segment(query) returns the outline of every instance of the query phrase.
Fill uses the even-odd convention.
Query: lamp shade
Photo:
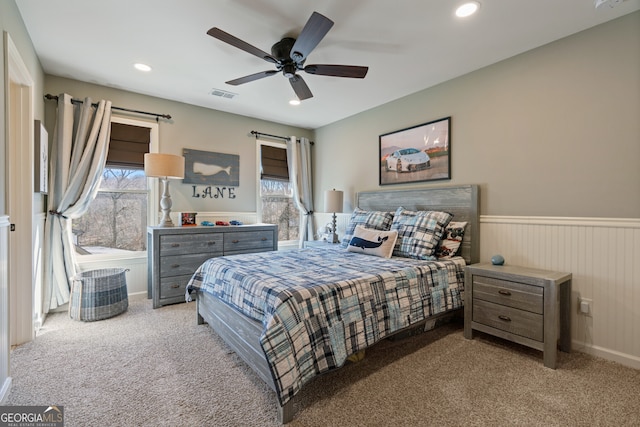
[[[159,153],[146,153],[144,156],[144,165],[145,175],[149,177],[176,178],[184,178],[185,160],[183,156]]]
[[[343,191],[332,189],[334,190],[329,190],[325,191],[324,198],[324,204],[326,212],[331,213],[342,212],[343,208]]]

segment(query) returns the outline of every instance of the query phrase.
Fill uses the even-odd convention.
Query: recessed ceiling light
[[[134,66],[137,70],[147,72],[151,71],[151,67],[145,64],[141,63],[135,63]]]
[[[467,17],[476,13],[480,6],[480,3],[479,3],[475,1],[470,1],[472,2],[467,2],[463,4],[456,9],[456,16],[461,17]]]
[[[293,99],[289,101],[289,104],[295,106],[300,105],[301,101],[297,99]]]

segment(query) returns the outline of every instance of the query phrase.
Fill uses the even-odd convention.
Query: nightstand
[[[465,295],[464,336],[468,339],[473,339],[473,329],[543,351],[544,366],[556,369],[558,343],[561,350],[567,353],[571,351],[571,273],[565,273],[507,265],[499,266],[485,263],[467,266],[465,270]]]

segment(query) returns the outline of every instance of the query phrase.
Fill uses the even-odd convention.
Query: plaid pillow
[[[442,240],[439,243],[436,250],[435,255],[438,259],[449,259],[456,255],[462,242],[467,222],[456,222],[452,221],[445,227],[445,233]]]
[[[398,237],[394,248],[393,255],[395,256],[418,259],[429,260],[435,259],[434,254],[438,244],[442,238],[445,232],[445,228],[452,219],[453,215],[447,212],[433,211],[409,211],[400,206],[394,214],[391,230],[398,230]]]
[[[393,212],[373,211],[366,211],[359,208],[356,208],[353,213],[347,226],[341,243],[342,247],[347,248],[354,234],[355,229],[359,224],[367,228],[376,230],[387,231],[390,229],[393,218]]]

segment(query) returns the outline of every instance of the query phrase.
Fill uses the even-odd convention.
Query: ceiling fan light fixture
[[[134,66],[134,68],[140,71],[146,72],[150,72],[152,68],[149,65],[141,63],[135,63]]]
[[[476,1],[472,1],[461,4],[457,9],[455,13],[457,17],[464,18],[472,15],[476,13],[480,7],[480,3]]]
[[[285,77],[290,79],[296,77],[296,72],[297,68],[296,68],[295,64],[284,64],[283,69],[283,74]]]

